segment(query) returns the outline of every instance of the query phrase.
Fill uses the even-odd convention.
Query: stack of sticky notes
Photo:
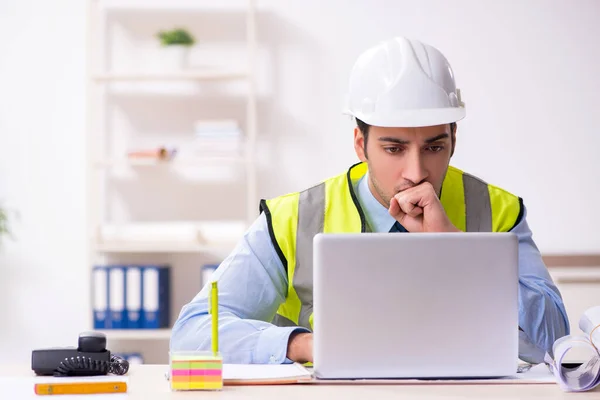
[[[183,352],[171,352],[170,361],[170,378],[172,390],[218,390],[223,388],[223,365],[221,356],[212,352],[198,352],[187,351]]]

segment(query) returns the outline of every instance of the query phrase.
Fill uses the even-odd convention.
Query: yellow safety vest
[[[260,211],[265,213],[272,243],[287,272],[288,280],[288,288],[285,302],[279,307],[273,323],[280,326],[303,326],[312,330],[313,290],[313,237],[318,233],[352,233],[367,232],[365,217],[352,186],[367,173],[367,163],[358,163],[349,168],[347,172],[326,180],[315,186],[301,192],[292,193],[268,200],[261,200]],[[466,232],[508,232],[520,221],[523,207],[520,198],[458,169],[450,166],[444,180],[440,200],[451,222],[459,229]]]

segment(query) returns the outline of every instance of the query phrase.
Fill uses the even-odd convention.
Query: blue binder
[[[125,296],[126,298],[125,273],[126,268],[122,266],[108,266],[109,282],[109,295],[108,299],[109,317],[109,327],[113,329],[122,329],[126,327]]]
[[[170,266],[166,265],[160,265],[150,266],[142,267],[142,326],[146,329],[152,329],[165,328],[169,327],[170,321]]]
[[[142,328],[142,269],[138,266],[127,266],[125,274],[125,296],[126,328],[131,329],[138,329]]]
[[[108,276],[108,268],[101,266],[95,266],[93,269],[92,281],[93,303],[93,321],[94,329],[105,329],[109,327],[108,320],[108,299],[109,295]]]

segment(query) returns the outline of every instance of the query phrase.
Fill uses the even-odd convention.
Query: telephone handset
[[[115,355],[111,355],[110,351],[106,349],[106,337],[103,333],[97,332],[84,332],[79,335],[77,348],[71,347],[40,349],[32,350],[32,369],[36,375],[71,376],[82,376],[105,375],[109,373],[119,375],[123,375],[127,373],[129,368],[129,363],[125,360]]]

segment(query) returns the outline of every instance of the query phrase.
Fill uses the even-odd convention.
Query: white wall
[[[351,65],[361,51],[382,39],[397,35],[416,37],[441,49],[451,62],[467,108],[467,117],[459,126],[457,151],[453,164],[523,197],[529,212],[529,221],[539,246],[546,253],[581,252],[600,253],[600,237],[594,230],[600,223],[600,214],[595,211],[600,189],[600,164],[595,153],[600,141],[593,116],[600,107],[598,71],[600,67],[599,25],[600,3],[593,0],[573,2],[553,0],[503,1],[329,1],[287,2],[284,7],[279,0],[259,2],[271,13],[264,16],[261,38],[275,48],[275,115],[266,115],[268,132],[301,149],[311,148],[310,158],[304,151],[287,150],[278,157],[288,173],[281,175],[292,178],[266,190],[273,195],[281,189],[294,190],[324,175],[336,173],[355,159],[351,141],[351,125],[339,114]],[[293,165],[310,164],[290,174]]]
[[[600,142],[591,117],[600,107],[600,82],[595,71],[600,70],[600,49],[595,41],[600,35],[595,19],[600,13],[600,3],[592,0],[578,2],[537,0],[492,2],[470,1],[303,1],[259,0],[258,35],[265,57],[261,76],[268,90],[259,103],[259,133],[268,151],[270,168],[263,170],[259,195],[266,197],[300,189],[343,170],[355,160],[351,139],[352,123],[340,114],[350,68],[357,54],[377,41],[397,34],[419,38],[440,48],[452,63],[468,109],[466,120],[459,125],[459,143],[454,164],[524,197],[537,241],[544,252],[600,252],[600,237],[593,232],[600,219],[593,206],[599,193],[600,162],[595,160],[595,151]],[[17,241],[8,243],[0,255],[0,361],[15,360],[27,363],[31,347],[70,344],[88,320],[87,267],[85,263],[85,142],[85,2],[78,0],[5,0],[0,3],[0,32],[5,39],[0,44],[0,198],[19,211],[22,219],[15,224]],[[59,315],[68,316],[65,323],[55,323]]]
[[[85,225],[85,149],[84,145],[85,111],[85,3],[79,0],[43,1],[0,1],[0,34],[4,39],[0,45],[0,201],[19,212],[20,220],[14,223],[16,242],[8,242],[0,252],[0,362],[16,360],[27,364],[32,347],[76,344],[78,332],[87,321],[88,292],[84,233]],[[58,323],[59,317],[65,320]]]

